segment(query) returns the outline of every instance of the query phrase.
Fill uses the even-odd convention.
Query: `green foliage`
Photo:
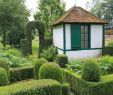
[[[87,63],[84,64],[82,68],[82,74],[81,74],[83,79],[87,81],[96,82],[98,82],[100,79],[100,74],[101,76],[99,64],[95,61],[93,60],[87,60]]]
[[[52,46],[48,47],[48,49],[44,49],[41,54],[41,57],[44,58],[50,62],[54,61],[56,57],[57,53],[57,48],[53,47],[55,46]]]
[[[96,58],[86,59],[82,59],[70,61],[70,62],[66,67],[67,69],[75,72],[78,74],[81,74],[83,65],[87,63],[87,60],[92,60],[90,61],[94,60],[100,65],[101,71],[101,75],[113,74],[113,57],[111,56],[101,56],[103,57]]]
[[[0,0],[0,25],[3,37],[3,42],[5,47],[6,43],[6,39],[8,42],[12,39],[7,39],[6,36],[7,32],[10,32],[11,36],[13,36],[13,38],[15,38],[19,36],[18,33],[21,32],[23,33],[25,28],[25,26],[28,20],[29,13],[28,9],[27,9],[25,4],[25,0]],[[13,35],[12,33],[13,31]]]
[[[20,43],[21,39],[25,38],[25,33],[12,31],[11,32],[7,32],[6,39],[7,37],[7,44],[12,45],[10,46],[14,47],[20,48]]]
[[[10,81],[11,83],[15,82],[29,79],[33,78],[34,75],[33,68],[32,66],[28,66],[28,67],[14,68],[10,69]]]
[[[19,50],[15,49],[10,49],[6,50],[3,51],[2,49],[0,52],[0,58],[1,58],[6,61],[7,61],[11,68],[12,67],[20,67],[30,65],[32,65],[32,61],[31,60],[27,58],[23,58],[21,55],[21,52]]]
[[[47,80],[32,80],[24,82],[22,82],[18,83],[3,87],[0,87],[0,95],[62,95],[62,91],[61,84],[58,82],[54,80],[50,80],[51,79]]]
[[[108,55],[113,56],[113,47],[104,47],[102,50],[102,54],[103,56]]]
[[[64,69],[63,71],[64,71],[65,78],[64,78],[66,82],[70,83],[70,86],[72,90],[75,94],[76,95],[111,95],[113,94],[112,89],[113,91],[113,75],[102,76],[100,82],[88,82],[80,78],[82,77],[78,75],[74,72]]]
[[[63,83],[62,86],[62,95],[70,95],[70,84],[68,83]]]
[[[78,74],[81,74],[82,67],[83,65],[86,61],[82,59],[77,59],[79,60],[73,60],[69,62],[70,63],[66,65],[66,68],[69,70],[74,71]]]
[[[61,55],[57,55],[55,61],[55,62],[59,64],[59,66],[64,67],[62,68],[66,67],[67,63],[68,65],[68,57],[66,55],[62,54]]]
[[[98,58],[98,62],[100,63],[101,70],[103,75],[112,74],[113,72],[113,57],[109,56],[104,56],[99,59]]]
[[[108,47],[113,47],[113,41],[111,41],[108,43]]]
[[[48,62],[47,60],[43,58],[39,58],[38,61],[37,59],[34,65],[34,78],[37,79],[38,79],[39,71],[40,67],[44,64]]]
[[[101,18],[107,19],[107,20],[111,21],[113,16],[113,7],[110,6],[113,6],[113,0],[97,0],[93,1],[94,3],[93,2],[93,7],[91,8],[91,12],[95,15]]]
[[[8,84],[9,83],[8,76],[6,70],[0,67],[0,86],[3,86]]]
[[[20,46],[21,52],[23,56],[27,56],[29,54],[27,49],[27,45],[25,44],[27,44],[27,40],[25,39],[21,39],[20,44]]]
[[[45,31],[46,34],[44,35],[48,36],[48,35],[52,36],[51,32],[52,33],[51,31],[50,33],[51,29],[50,24],[54,22],[56,20],[61,16],[62,16],[65,11],[65,4],[60,0],[39,0],[38,8],[36,14],[35,13],[34,17],[36,20],[40,20],[44,22],[46,26],[46,33]]]
[[[8,63],[5,59],[0,58],[0,67],[6,69],[4,70],[9,70],[9,66],[10,67]]]
[[[8,79],[10,76],[9,70],[10,66],[10,64],[9,66],[8,61],[4,60],[6,59],[0,58],[0,67],[5,69],[7,73]]]
[[[31,21],[27,23],[26,28],[26,34],[25,32],[26,36],[26,39],[25,37],[26,41],[24,40],[21,41],[21,47],[22,45],[21,49],[24,54],[24,51],[22,50],[26,50],[25,54],[26,52],[27,56],[28,54],[32,54],[32,30],[37,29],[39,33],[39,50],[38,55],[40,58],[40,54],[42,51],[43,48],[44,50],[45,40],[44,39],[45,25],[43,22],[39,21],[34,20],[36,21]]]
[[[40,67],[39,74],[39,79],[52,79],[56,80],[60,82],[62,82],[62,76],[63,78],[62,74],[62,71],[60,67],[55,63],[47,63],[49,64],[45,64]]]

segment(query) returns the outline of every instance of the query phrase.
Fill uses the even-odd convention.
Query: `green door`
[[[80,25],[72,24],[71,27],[71,49],[76,49],[74,50],[79,49],[81,48],[81,26]]]

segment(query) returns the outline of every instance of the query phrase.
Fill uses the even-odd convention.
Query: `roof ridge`
[[[67,14],[62,20],[63,21],[70,13],[73,9],[73,8],[77,6],[74,6],[67,11],[68,13]],[[68,12],[68,11],[69,11],[70,12]]]

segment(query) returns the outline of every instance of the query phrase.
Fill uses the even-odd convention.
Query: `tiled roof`
[[[105,24],[109,23],[105,20],[99,18],[95,16],[89,12],[80,7],[77,7],[75,6],[73,7],[66,12],[63,16],[52,24],[52,25],[56,25],[62,23],[95,23]]]

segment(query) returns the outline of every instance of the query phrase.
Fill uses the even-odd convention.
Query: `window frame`
[[[82,25],[81,24],[81,29],[82,29],[83,26],[84,31],[83,29],[83,31],[81,30],[81,45],[81,49],[90,49],[90,37],[91,39],[90,34],[90,25],[84,24]],[[87,28],[87,33],[88,31],[87,35],[88,33],[87,37],[88,37],[86,41],[86,26]],[[84,44],[82,48],[82,41],[83,41],[83,45]],[[82,32],[83,32],[83,36],[82,37]],[[86,43],[88,43],[87,47],[86,44]],[[84,35],[84,38],[82,38],[83,37]],[[83,39],[84,39],[85,40],[83,40]]]
[[[73,51],[80,50],[87,50],[91,49],[91,24],[79,24],[75,23],[77,24],[71,24],[71,28],[70,26],[71,30],[71,33],[72,33],[72,26],[76,25],[80,26],[80,32],[79,30],[80,34],[81,35],[81,26],[88,26],[88,48],[82,48],[81,45],[81,36],[80,37],[80,48],[72,48],[72,43],[71,46],[71,50],[75,50]],[[72,40],[71,36],[70,39],[71,37],[71,42],[75,40]],[[72,34],[71,34],[71,35],[72,35]]]

